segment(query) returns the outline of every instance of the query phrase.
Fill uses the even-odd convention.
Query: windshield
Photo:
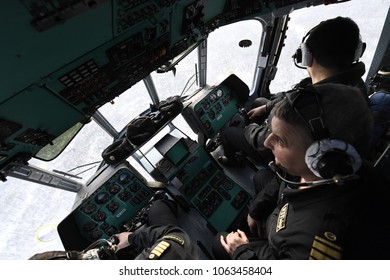
[[[262,24],[256,20],[248,20],[221,27],[211,33],[207,39],[207,84],[212,85],[219,83],[231,73],[234,73],[247,84],[250,89],[253,81],[262,29]],[[65,151],[52,161],[44,163],[34,159],[30,162],[48,170],[57,170],[81,177],[80,181],[85,183],[96,170],[98,166],[97,162],[102,160],[101,155],[102,151],[113,142],[113,138],[98,125],[92,121],[84,125],[79,133],[73,129],[71,136],[76,135]],[[198,77],[198,51],[196,47],[170,71],[161,73],[155,71],[150,73],[160,100],[176,95],[182,96],[194,93],[199,87],[196,77]],[[99,112],[109,121],[116,131],[120,131],[134,118],[149,108],[152,102],[144,82],[141,80],[122,94],[100,108]],[[52,154],[50,145],[49,150],[43,149],[37,157],[49,160]],[[177,122],[179,127],[189,134],[193,133],[184,124],[179,115]],[[247,40],[245,46],[240,46],[240,41]],[[67,140],[73,138],[63,137]],[[148,176],[146,172],[142,175]],[[65,136],[70,135],[64,132]]]

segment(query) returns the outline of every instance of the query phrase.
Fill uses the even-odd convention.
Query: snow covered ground
[[[70,212],[75,197],[74,193],[35,184],[11,178],[4,183],[0,183],[0,203],[1,207],[0,218],[2,229],[0,233],[0,260],[20,260],[27,259],[35,253],[51,250],[63,250],[62,245],[56,230],[56,226]],[[360,28],[363,41],[367,42],[367,48],[362,60],[366,65],[368,71],[371,60],[375,50],[382,26],[390,5],[390,0],[354,0],[350,2],[326,7],[326,9],[314,8],[309,12],[306,8],[292,13],[285,49],[279,63],[278,73],[271,89],[286,89],[306,75],[305,71],[294,68],[291,57],[303,35],[313,26],[324,20],[338,16],[347,16],[356,21]],[[42,163],[32,159],[31,164],[42,166],[51,170],[55,168],[66,171],[80,164],[78,160],[82,157],[84,162],[94,162],[100,160],[102,150],[111,143],[112,139],[102,132],[99,126],[92,122],[85,127],[78,137],[82,141],[89,141],[89,152],[78,150],[77,143],[71,143],[67,152],[51,162]],[[92,174],[93,170],[81,175],[86,178]],[[134,106],[135,113],[139,113],[140,109]]]

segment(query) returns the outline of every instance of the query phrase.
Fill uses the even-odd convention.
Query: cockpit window
[[[256,20],[249,20],[220,27],[209,34],[207,41],[206,74],[207,72],[206,83],[212,85],[219,83],[226,78],[229,74],[234,73],[241,79],[251,88],[253,80],[256,64],[262,31],[262,26],[260,22]],[[198,49],[195,49],[176,65],[174,69],[165,73],[152,72],[152,77],[161,100],[173,95],[185,95],[193,93],[199,86],[196,80],[199,65],[198,56]]]
[[[352,1],[335,5],[311,7],[311,13],[304,9],[293,11],[290,15],[289,27],[286,34],[285,46],[281,53],[277,67],[277,72],[274,79],[270,85],[271,94],[290,89],[303,78],[308,77],[307,70],[295,67],[292,57],[301,42],[303,37],[308,33],[310,29],[318,24],[322,21],[335,17],[338,15],[351,18],[359,27],[362,41],[366,43],[366,48],[360,60],[365,63],[366,68],[366,72],[363,76],[363,80],[368,79],[367,74],[373,58],[387,13],[387,9],[378,9],[377,5],[372,5],[371,1]],[[365,15],[370,15],[368,19],[355,11],[365,11]]]
[[[53,143],[48,144],[39,151],[35,156],[37,158],[43,160],[51,160],[59,155],[62,151],[75,136],[80,130],[83,126],[83,124],[79,123],[76,124],[61,135],[52,141]]]
[[[207,43],[207,83],[212,85],[222,81],[231,73],[233,73],[246,83],[250,89],[252,86],[261,37],[263,31],[260,21],[254,20],[249,20],[232,24],[221,27],[210,34]]]
[[[156,71],[152,72],[151,75],[160,99],[160,101],[165,99],[171,96],[179,95],[184,96],[194,91],[199,87],[196,81],[196,66],[198,61],[197,56],[197,48],[196,48],[185,57],[171,70],[167,72],[159,73]]]
[[[119,131],[135,117],[140,114],[150,106],[151,100],[144,84],[141,79],[141,81],[134,85],[123,93],[118,97],[103,106],[99,109],[100,113],[106,118],[117,131]]]

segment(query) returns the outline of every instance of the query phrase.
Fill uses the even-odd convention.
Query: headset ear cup
[[[351,145],[343,141],[335,139],[325,139],[313,143],[306,151],[305,161],[309,169],[318,177],[329,179],[337,175],[344,176],[351,175],[357,172],[361,166],[362,160],[355,148]]]
[[[332,178],[337,175],[345,176],[353,174],[352,164],[350,160],[349,155],[343,152],[337,151],[330,151],[325,153],[318,162],[317,169],[322,178],[327,179]]]
[[[364,41],[363,43],[360,37],[359,40],[358,45],[355,51],[354,58],[354,62],[359,60],[362,56],[363,55],[366,48],[366,44]]]
[[[294,55],[293,54],[293,58],[294,58],[296,63],[299,64],[301,64],[302,60],[302,51],[300,47],[296,50],[296,51]]]
[[[301,65],[305,67],[306,67],[312,64],[312,55],[305,42],[303,42],[300,47],[302,54],[302,60]]]
[[[312,55],[307,46],[304,42],[300,44],[299,48],[298,48],[293,56],[295,63],[298,64],[298,67],[306,67],[312,64]]]

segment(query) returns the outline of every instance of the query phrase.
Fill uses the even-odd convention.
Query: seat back
[[[383,140],[387,140],[383,138],[385,138],[390,126],[390,93],[382,91],[378,91],[371,95],[369,99],[369,104],[374,120],[374,124],[371,137],[371,141],[369,151],[369,156],[374,159],[378,157],[378,151],[379,155],[383,150]]]
[[[369,105],[374,119],[374,123],[371,140],[369,154],[369,159],[371,159],[375,168],[383,177],[388,184],[390,184],[390,174],[389,170],[390,162],[390,98],[390,92],[379,91],[371,95],[369,99]]]

